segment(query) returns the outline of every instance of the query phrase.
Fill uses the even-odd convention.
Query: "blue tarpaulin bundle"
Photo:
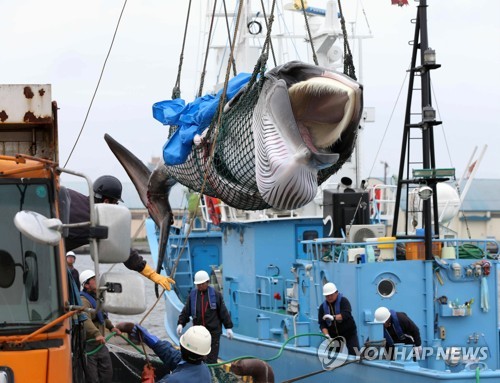
[[[222,92],[222,90],[215,95],[205,95],[196,99],[192,102],[186,105],[183,99],[166,100],[158,102],[153,105],[153,117],[164,125],[175,125],[179,127],[166,143],[163,148],[163,157],[166,165],[178,165],[185,162],[191,150],[194,136],[201,133],[209,126],[216,111]],[[229,81],[226,94],[226,100],[229,101],[242,87],[248,83],[251,75],[247,73],[240,73]]]

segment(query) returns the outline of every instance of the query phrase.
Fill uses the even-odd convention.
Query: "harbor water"
[[[154,283],[148,279],[139,274],[140,278],[144,279],[146,295],[145,299],[147,308],[144,313],[136,315],[118,315],[110,313],[108,318],[115,324],[122,322],[132,322],[137,323],[141,322],[146,314],[155,303],[157,299],[155,295]],[[165,311],[163,299],[162,298],[141,324],[153,334],[157,336],[161,339],[167,339],[164,323],[164,315]],[[94,269],[94,262],[89,254],[76,254],[75,267],[80,273],[87,269]],[[99,264],[99,273],[103,273],[112,269],[113,272],[136,273],[128,269],[122,263],[118,264]],[[147,253],[141,255],[154,270],[156,267],[152,260],[151,254]]]

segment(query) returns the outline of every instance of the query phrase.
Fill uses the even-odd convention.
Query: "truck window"
[[[36,243],[21,234],[14,225],[14,217],[17,212],[23,210],[29,210],[37,212],[47,217],[52,217],[49,188],[45,181],[26,183],[20,178],[12,182],[0,184],[0,213],[3,217],[0,221],[0,263],[9,267],[3,267],[6,278],[0,288],[0,332],[21,333],[32,331],[34,326],[38,327],[57,318],[60,313],[58,307],[59,289],[61,284],[57,277],[56,248]]]

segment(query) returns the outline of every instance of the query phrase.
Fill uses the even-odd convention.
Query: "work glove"
[[[332,321],[334,320],[334,316],[333,316],[329,314],[325,314],[322,319],[326,321],[327,320]]]
[[[180,323],[177,327],[177,335],[180,337],[182,334],[183,327]]]
[[[234,335],[232,329],[228,329],[226,330],[227,336],[231,341],[233,339]]]
[[[147,346],[152,347],[159,341],[159,338],[149,333],[145,328],[138,324],[136,324],[133,329],[131,335],[131,336],[135,338],[143,341]]]
[[[155,283],[159,285],[165,289],[166,290],[170,291],[171,289],[171,284],[175,284],[175,281],[169,277],[164,276],[159,274],[152,269],[147,263],[144,268],[140,273]]]

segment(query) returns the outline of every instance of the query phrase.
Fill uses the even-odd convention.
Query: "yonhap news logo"
[[[415,362],[432,359],[444,361],[447,365],[454,366],[460,363],[483,362],[491,356],[488,347],[458,347],[454,346],[446,347],[414,347],[406,345],[396,345],[387,350],[382,346],[364,346],[359,349],[354,346],[354,354],[352,357],[358,360],[365,360],[369,361],[380,360],[397,360],[402,361]],[[326,339],[318,346],[317,355],[323,369],[328,370],[332,370],[345,364],[348,359],[348,355],[345,338],[341,337],[337,337],[332,339]]]
[[[346,342],[344,337],[339,337],[333,338],[328,338],[323,341],[319,346],[317,352],[318,359],[320,360],[323,369],[327,370],[331,370],[337,367],[341,366],[346,362],[348,353],[347,352]]]

